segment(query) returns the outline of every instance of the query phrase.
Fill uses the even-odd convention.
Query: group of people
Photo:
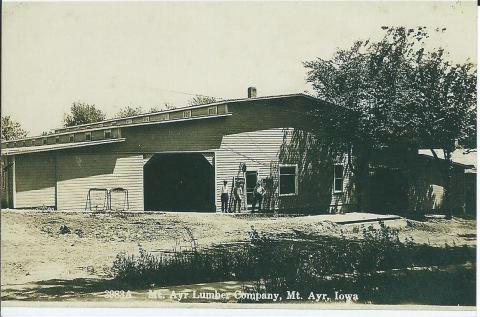
[[[258,211],[261,211],[262,203],[266,190],[262,181],[257,181],[252,193],[253,197],[252,204],[252,213],[254,213],[257,205],[258,205]],[[237,206],[240,213],[243,197],[243,186],[237,181],[233,190],[233,212],[237,212]],[[221,190],[221,208],[222,212],[229,212],[228,208],[229,200],[229,187],[227,186],[228,182],[224,180]]]

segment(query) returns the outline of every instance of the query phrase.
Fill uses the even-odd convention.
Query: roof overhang
[[[10,148],[2,149],[1,154],[2,155],[8,156],[24,154],[42,152],[61,150],[77,148],[91,146],[107,144],[118,143],[124,142],[126,138],[118,138],[114,139],[110,139],[94,141],[75,142],[62,144],[55,144],[35,146],[24,147]]]
[[[476,172],[476,149],[457,149],[451,153],[451,164],[456,167],[465,169],[467,173],[472,171]],[[435,159],[439,161],[445,161],[444,152],[440,149],[419,149],[418,153],[420,157],[426,158],[434,160]]]

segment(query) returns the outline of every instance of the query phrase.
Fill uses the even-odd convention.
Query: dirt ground
[[[221,214],[197,213],[96,213],[20,211],[1,210],[1,257],[2,289],[14,285],[55,279],[96,278],[106,277],[117,253],[138,254],[140,247],[150,252],[162,250],[177,250],[190,247],[192,235],[200,247],[248,239],[253,225],[260,235],[277,236],[294,236],[300,233],[307,234],[340,236],[341,234],[353,238],[361,238],[361,224],[339,225],[327,219],[322,215],[297,217],[273,217],[245,215],[237,216]],[[438,246],[453,245],[476,245],[476,221],[455,218],[451,220],[433,220],[426,222],[419,222],[402,219],[398,220],[386,221],[387,225],[398,228],[402,239],[410,237],[417,243],[425,243]],[[60,229],[63,225],[67,226],[70,232],[61,234]]]

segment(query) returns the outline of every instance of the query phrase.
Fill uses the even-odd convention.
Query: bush
[[[407,268],[414,266],[422,266],[462,264],[468,261],[475,262],[475,249],[465,247],[456,247],[436,248],[425,245],[415,245],[412,240],[401,242],[396,231],[381,224],[380,230],[376,230],[372,227],[364,228],[363,233],[364,239],[360,241],[320,236],[312,237],[305,237],[301,240],[273,240],[262,236],[252,227],[249,243],[239,243],[230,247],[219,246],[206,250],[185,251],[155,256],[142,249],[138,257],[119,254],[113,264],[112,271],[115,280],[127,284],[131,287],[141,287],[153,284],[161,286],[232,280],[264,282],[260,283],[267,292],[281,293],[292,289],[304,294],[317,290],[333,289],[348,290],[363,294],[365,299],[374,300],[379,299],[378,291],[394,287],[393,281],[405,279],[411,280],[412,273]],[[436,274],[430,273],[429,277],[440,276],[447,273]],[[462,275],[471,277],[471,272]]]
[[[71,232],[70,228],[66,225],[62,225],[59,230],[59,233],[62,234],[70,234]]]

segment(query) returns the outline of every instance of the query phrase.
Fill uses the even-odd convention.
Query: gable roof
[[[225,117],[231,115],[228,111],[227,105],[234,103],[252,102],[257,101],[293,98],[297,97],[306,98],[315,101],[319,99],[303,93],[296,93],[294,94],[288,94],[250,98],[230,99],[205,104],[188,106],[167,110],[145,113],[138,115],[127,117],[110,119],[97,122],[55,129],[54,132],[46,135],[35,136],[6,141],[2,141],[2,155],[10,155],[34,152],[40,151],[42,149],[51,150],[74,147],[89,141],[75,142],[69,142],[69,146],[64,145],[68,143],[54,144],[39,144],[43,139],[50,138],[54,138],[58,136],[102,130],[114,129],[148,125],[169,123],[173,124],[177,122],[211,118]],[[218,106],[215,113],[201,114],[191,112],[188,118],[183,116],[184,111],[204,108],[217,107],[215,106],[225,105],[221,113]],[[165,115],[165,118],[159,119]]]

